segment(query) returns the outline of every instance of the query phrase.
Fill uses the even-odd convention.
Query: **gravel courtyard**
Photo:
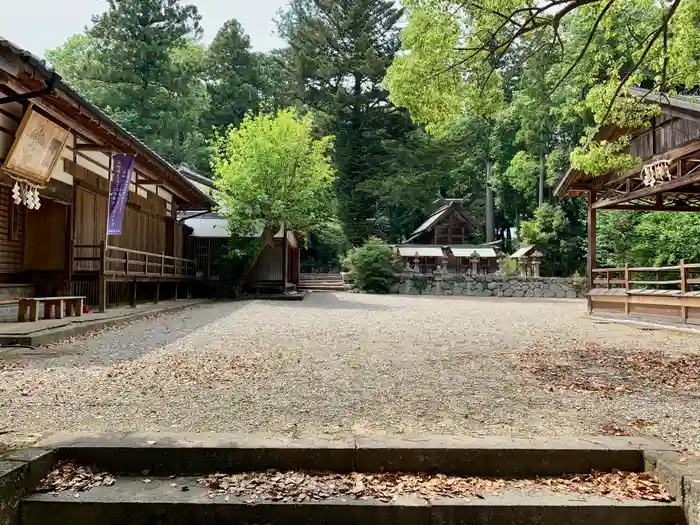
[[[600,322],[585,317],[583,301],[446,297],[379,296],[315,293],[298,303],[254,301],[212,304],[149,319],[48,348],[0,353],[0,440],[10,444],[31,441],[58,430],[242,431],[300,435],[312,433],[399,434],[542,435],[646,433],[688,449],[700,450],[700,336]]]

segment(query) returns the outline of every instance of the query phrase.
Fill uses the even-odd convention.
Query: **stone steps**
[[[282,503],[269,501],[247,502],[242,498],[220,495],[210,498],[207,489],[198,485],[196,477],[152,478],[145,485],[143,476],[118,478],[112,487],[96,487],[75,497],[71,492],[33,494],[21,502],[21,525],[98,525],[127,523],[131,525],[209,525],[267,523],[277,525],[355,525],[384,524],[388,525],[535,524],[543,523],[577,525],[607,524],[622,525],[673,525],[685,521],[681,505],[646,501],[616,501],[597,496],[563,494],[545,490],[530,495],[519,491],[469,500],[446,498],[429,501],[417,497],[403,496],[392,502],[384,502],[341,497],[316,502]]]
[[[433,437],[427,439],[315,438],[295,439],[223,434],[202,434],[137,433],[100,435],[62,434],[41,444],[49,450],[36,454],[34,460],[15,470],[26,478],[3,486],[32,487],[60,459],[70,459],[85,465],[92,465],[117,476],[113,486],[96,487],[76,495],[71,492],[26,494],[19,501],[19,525],[154,525],[224,525],[264,523],[275,525],[453,525],[481,524],[498,525],[562,524],[579,525],[686,525],[680,494],[677,502],[666,503],[637,500],[616,500],[599,496],[557,492],[541,484],[536,489],[512,485],[497,494],[488,493],[478,498],[440,498],[429,501],[417,496],[401,496],[390,502],[341,495],[318,501],[270,501],[211,495],[196,480],[206,474],[275,470],[333,471],[338,473],[361,472],[443,473],[464,476],[494,476],[506,478],[526,478],[611,470],[642,471],[647,464],[656,469],[664,454],[676,454],[660,441],[643,438],[548,438],[544,439]],[[670,485],[679,490],[673,476],[667,476]],[[24,451],[25,459],[32,451]]]
[[[340,274],[324,273],[310,273],[308,274],[300,274],[299,283],[298,287],[300,290],[323,291],[345,291],[345,286],[343,280]]]

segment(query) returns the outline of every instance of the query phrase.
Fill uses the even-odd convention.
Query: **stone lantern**
[[[522,256],[519,260],[519,275],[522,277],[527,277],[528,275],[528,271],[530,264],[530,258],[526,256]]]
[[[472,276],[474,276],[478,275],[478,267],[480,259],[480,257],[479,253],[475,250],[470,256],[470,259],[472,271]]]
[[[535,251],[531,256],[532,260],[532,264],[533,274],[534,277],[540,277],[540,271],[541,259],[543,258],[543,254],[539,251]]]
[[[448,273],[448,263],[449,261],[447,256],[443,253],[443,255],[441,258],[441,264],[442,272],[446,274]]]
[[[506,257],[503,252],[499,252],[497,256],[498,272],[501,276],[505,274],[505,263]]]
[[[414,255],[413,262],[414,263],[413,270],[414,272],[419,273],[420,271],[420,260],[417,250]]]

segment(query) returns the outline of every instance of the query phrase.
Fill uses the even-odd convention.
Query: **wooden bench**
[[[44,305],[44,319],[51,319],[52,311],[54,309],[56,319],[62,319],[64,316],[64,311],[66,316],[82,316],[85,296],[65,296],[63,297],[23,298],[19,300],[18,315],[18,322],[23,322],[27,321],[34,322],[39,320],[38,313],[38,307],[42,302]],[[29,310],[29,316],[26,315]]]

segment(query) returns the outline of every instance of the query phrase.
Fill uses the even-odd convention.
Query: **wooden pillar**
[[[174,300],[178,301],[178,284],[176,281],[174,284]]]
[[[106,267],[106,243],[104,239],[100,243],[100,256],[98,276],[98,283],[99,291],[98,289],[99,301],[98,307],[100,313],[106,312],[107,304],[107,290]]]
[[[595,190],[591,189],[589,193],[588,198],[588,247],[587,270],[588,285],[589,293],[593,288],[594,271],[596,262],[596,210],[593,206],[596,197]],[[592,302],[589,294],[588,301],[588,310],[589,314],[592,313]]]
[[[629,263],[626,263],[625,266],[624,276],[625,284],[625,289],[627,293],[630,289],[630,278]],[[629,295],[626,295],[625,300],[625,315],[629,315],[630,311]]]
[[[155,294],[154,295],[154,300],[153,302],[157,304],[159,302],[160,288],[160,281],[156,282]]]
[[[286,224],[284,224],[283,229],[283,237],[282,241],[283,245],[283,257],[282,261],[283,273],[283,293],[285,292],[288,280],[289,260],[289,251],[287,237],[287,231]]]
[[[681,291],[684,293],[688,291],[686,262],[684,258],[680,262],[680,269]],[[684,301],[686,296],[681,296],[681,322],[686,323],[687,321],[687,307]]]
[[[137,292],[138,283],[135,279],[132,283],[132,290],[130,306],[133,308],[137,307],[136,306]]]

